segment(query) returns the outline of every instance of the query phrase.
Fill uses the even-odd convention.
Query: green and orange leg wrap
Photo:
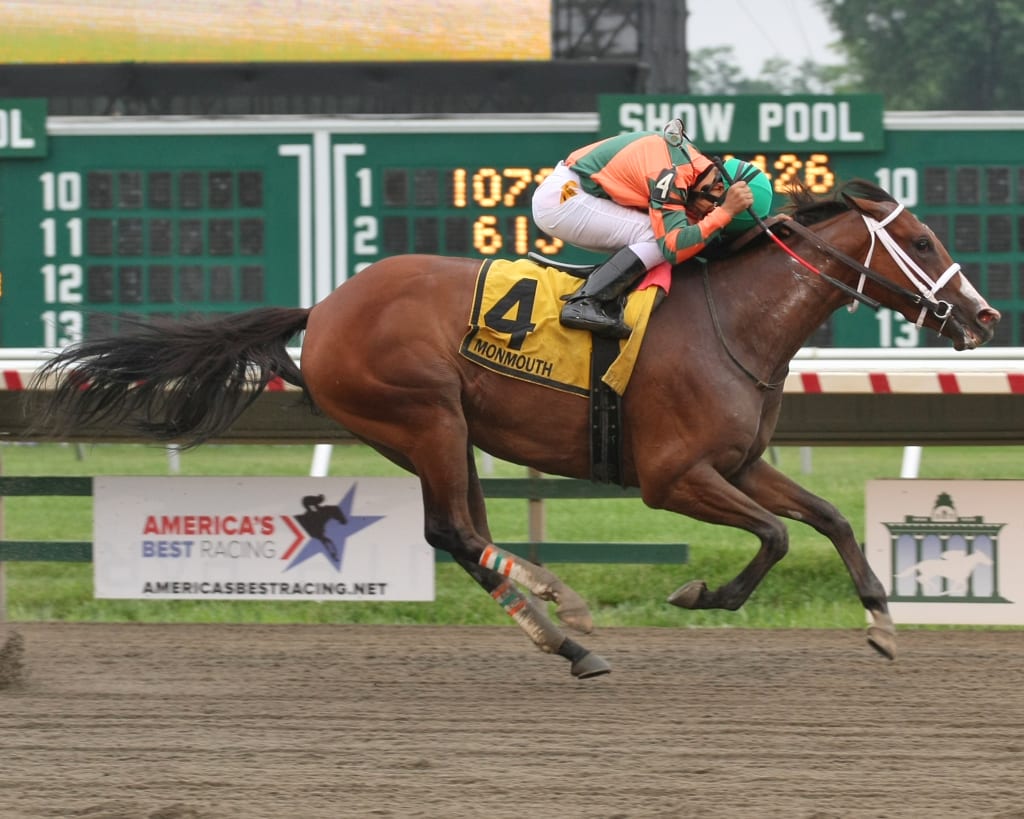
[[[488,545],[483,551],[479,560],[479,564],[484,567],[504,576],[510,577],[517,566],[517,560],[514,556],[492,545]]]
[[[592,620],[585,603],[580,596],[546,568],[521,559],[491,544],[484,548],[478,561],[479,565],[496,573],[524,587],[542,600],[557,602],[557,615],[567,626],[584,633],[589,633],[592,629]]]
[[[560,582],[549,571],[540,566],[520,559],[516,556],[493,545],[488,545],[484,549],[478,562],[482,566],[510,579],[514,582],[522,585],[542,599],[549,600],[554,599],[554,586]]]
[[[506,580],[491,592],[492,598],[510,615],[529,637],[536,646],[546,653],[558,653],[566,638],[564,634],[517,589],[512,581]]]
[[[527,608],[529,604],[525,596],[509,581],[505,581],[490,593],[492,597],[509,615],[515,619]]]

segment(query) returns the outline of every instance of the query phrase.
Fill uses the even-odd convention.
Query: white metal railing
[[[849,372],[853,373],[894,372],[939,372],[960,373],[983,372],[1014,373],[1024,372],[1024,347],[985,347],[973,350],[958,352],[948,348],[813,348],[809,347],[799,350],[791,365],[791,372]]]

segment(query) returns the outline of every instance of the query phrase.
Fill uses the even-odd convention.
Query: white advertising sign
[[[205,478],[95,477],[94,482],[94,577],[96,598],[363,601],[426,601],[434,599],[434,551],[424,540],[422,503],[419,482],[414,478]]]
[[[892,614],[898,624],[1024,625],[1024,481],[898,480],[869,480],[866,495],[866,552],[868,561],[888,592]]]

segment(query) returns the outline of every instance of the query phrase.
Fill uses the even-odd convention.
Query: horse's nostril
[[[1001,313],[993,308],[987,308],[979,312],[978,317],[979,322],[983,325],[996,324],[1001,320]]]

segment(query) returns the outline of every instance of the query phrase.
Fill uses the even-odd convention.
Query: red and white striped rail
[[[811,394],[1024,394],[1024,347],[990,348],[957,353],[944,349],[859,349],[803,348],[794,359],[784,389],[788,393]],[[18,391],[26,389],[34,373],[55,351],[44,348],[0,348],[0,390]],[[278,378],[267,387],[270,391],[294,390]],[[299,350],[294,348],[289,351],[297,362]]]
[[[956,353],[946,349],[917,348],[911,349],[855,349],[803,348],[794,359],[785,386],[786,393],[905,394],[1024,394],[1024,348],[993,348]]]

